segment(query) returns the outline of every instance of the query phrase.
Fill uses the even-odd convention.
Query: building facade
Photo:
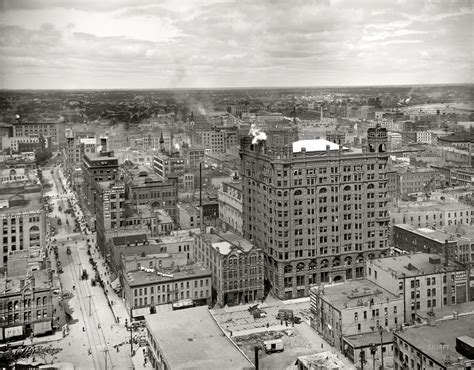
[[[109,182],[96,182],[96,195],[95,204],[96,223],[95,227],[97,234],[97,244],[102,253],[106,254],[105,245],[106,247],[106,235],[108,231],[115,230],[125,226],[126,219],[125,210],[125,187],[123,182],[115,181]]]
[[[260,300],[263,298],[264,288],[263,254],[261,249],[250,243],[238,235],[231,232],[219,233],[214,228],[209,234],[205,233],[195,235],[195,259],[205,265],[212,273],[212,286],[215,291],[213,297],[221,307],[227,305],[231,306]]]
[[[226,132],[218,130],[210,130],[201,132],[201,144],[205,149],[205,153],[226,153]]]
[[[218,192],[219,212],[219,218],[230,228],[240,235],[243,235],[242,224],[242,185],[240,180],[235,180],[231,182],[223,182],[219,188]]]
[[[125,178],[125,190],[127,199],[131,204],[135,204],[139,206],[143,205],[147,205],[153,208],[163,209],[173,220],[177,221],[177,212],[178,190],[176,182],[165,180],[158,180],[156,177],[150,176],[143,177],[129,176]]]
[[[360,152],[344,151],[342,147],[324,140],[304,140],[295,142],[288,147],[277,149],[266,148],[265,141],[252,144],[252,138],[244,138],[241,144],[243,205],[243,236],[262,249],[265,255],[265,276],[273,291],[280,298],[289,299],[309,295],[309,288],[316,284],[343,281],[364,276],[364,259],[386,255],[388,248],[389,215],[387,209],[388,199],[386,170],[389,155],[386,151],[387,131],[378,127],[368,130],[368,148]]]
[[[84,181],[82,191],[83,191],[86,203],[91,212],[95,215],[95,211],[94,209],[96,201],[96,182],[111,181],[115,180],[118,169],[118,158],[113,156],[113,152],[108,152],[107,150],[106,141],[101,139],[101,153],[92,153],[84,154],[82,162],[82,172]]]
[[[470,265],[474,263],[474,241],[470,237],[459,234],[453,234],[438,230],[434,230],[431,228],[418,228],[408,225],[400,224],[393,227],[393,245],[397,250],[404,251],[411,253],[417,252],[434,253],[442,255],[447,255],[449,259],[452,259],[461,263]]]
[[[17,251],[40,251],[45,244],[46,224],[46,216],[41,201],[41,194],[38,188],[34,188],[35,191],[19,194],[9,194],[12,189],[8,190],[4,188],[0,188],[2,194],[4,199],[0,201],[0,239],[2,242],[2,248],[0,252],[2,264],[6,266],[10,254]],[[14,190],[18,191],[17,186]]]
[[[127,307],[132,310],[132,315],[136,317],[141,316],[150,312],[149,308],[155,306],[165,304],[175,304],[187,300],[192,300],[193,304],[197,306],[204,305],[209,305],[211,301],[211,272],[199,264],[194,264],[182,266],[178,269],[165,269],[160,266],[154,266],[151,260],[152,265],[144,266],[137,266],[131,270],[124,272],[122,284],[125,301]]]
[[[19,137],[30,136],[37,137],[41,136],[46,137],[52,137],[52,144],[57,147],[65,143],[65,127],[64,123],[49,122],[41,123],[32,123],[22,122],[20,123],[15,123],[13,126],[13,137]]]
[[[17,340],[32,335],[37,335],[52,331],[53,313],[53,285],[52,274],[50,270],[38,270],[22,276],[0,278],[0,341],[4,339],[9,340]]]
[[[390,345],[392,341],[388,332],[402,325],[404,314],[403,298],[388,291],[368,280],[362,279],[345,283],[322,287],[313,287],[310,293],[312,327],[330,344],[345,351],[344,339],[352,335],[369,336],[380,331],[385,334],[382,352],[387,352],[386,345]],[[356,362],[358,358],[352,353],[349,357]],[[377,346],[381,344],[378,340]]]
[[[404,300],[404,323],[415,323],[426,319],[428,312],[436,312],[443,307],[452,306],[454,310],[456,304],[468,302],[469,296],[469,279],[466,267],[457,262],[448,260],[436,254],[419,253],[385,258],[368,261],[367,266],[368,270],[367,279],[396,295],[400,294]]]

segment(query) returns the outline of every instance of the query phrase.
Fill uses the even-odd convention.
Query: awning
[[[140,308],[132,309],[132,315],[134,318],[137,317],[148,315],[150,314],[150,307],[142,307],[144,308]]]
[[[110,284],[112,288],[112,289],[116,289],[119,285],[120,287],[120,280],[118,277],[112,280],[111,278],[111,282]]]
[[[15,326],[17,327],[13,327],[5,328],[5,338],[15,337],[18,336],[22,336],[23,334],[23,326]]]
[[[52,331],[51,322],[52,321],[48,321],[44,322],[34,323],[33,330],[34,335],[38,335],[46,333]]]

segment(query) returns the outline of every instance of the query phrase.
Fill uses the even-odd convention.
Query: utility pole
[[[377,351],[376,345],[373,342],[370,347],[370,351],[373,357],[373,369],[375,370],[376,366],[375,368],[375,355]]]
[[[128,330],[129,328],[130,334],[130,352],[131,358],[133,355],[133,347],[132,330],[132,323],[133,317],[132,306],[130,309],[130,324]]]
[[[363,349],[360,353],[359,357],[360,357],[361,370],[365,369],[364,368],[364,364],[366,363],[365,356],[365,352]]]
[[[381,326],[379,326],[380,337],[381,349],[381,368],[382,370],[384,369],[384,365],[383,350],[383,327]]]

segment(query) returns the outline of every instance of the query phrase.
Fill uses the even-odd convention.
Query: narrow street
[[[55,345],[64,349],[57,356],[58,361],[70,362],[82,369],[106,369],[110,368],[125,369],[132,368],[128,343],[129,333],[124,326],[124,320],[118,324],[109,304],[105,292],[108,280],[103,262],[95,248],[95,236],[90,234],[74,233],[75,218],[82,217],[79,210],[75,205],[74,195],[66,189],[56,167],[51,174],[52,168],[45,168],[43,172],[44,179],[52,185],[51,189],[44,194],[51,197],[53,209],[48,218],[48,224],[56,228],[57,234],[50,236],[48,245],[51,251],[57,246],[59,266],[64,270],[59,274],[62,292],[72,292],[73,298],[61,302],[73,319],[69,323],[69,334]],[[95,276],[95,272],[88,258],[93,258],[97,263],[97,270],[106,285],[104,290],[99,284],[92,286],[91,281]],[[74,212],[69,214],[64,212],[68,207],[68,200],[72,203]],[[57,262],[54,257],[54,253],[51,253],[52,266],[56,266]],[[81,279],[83,269],[87,271],[88,279]],[[89,243],[91,256],[87,254]],[[71,254],[66,253],[69,245]]]

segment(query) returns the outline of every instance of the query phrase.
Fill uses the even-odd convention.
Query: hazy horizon
[[[118,88],[79,88],[75,89],[71,88],[36,88],[19,88],[15,89],[11,88],[0,88],[0,91],[20,91],[24,92],[31,91],[106,91],[149,91],[190,90],[248,90],[271,89],[279,90],[286,89],[321,89],[326,88],[330,89],[343,88],[357,88],[372,87],[376,88],[383,87],[391,88],[416,87],[443,87],[469,85],[474,85],[474,83],[434,83],[432,84],[421,84],[379,85],[333,85],[319,86],[315,85],[311,86],[261,86],[219,87],[178,87],[174,88],[170,87],[166,88],[142,88],[138,87],[124,88],[116,87]]]
[[[111,0],[99,2],[92,0],[0,0],[0,89],[17,90],[119,90],[287,88],[438,85],[472,84],[473,9],[471,0],[436,1],[432,0],[402,0],[396,1],[364,0],[296,0],[292,2],[279,1],[189,0]]]

